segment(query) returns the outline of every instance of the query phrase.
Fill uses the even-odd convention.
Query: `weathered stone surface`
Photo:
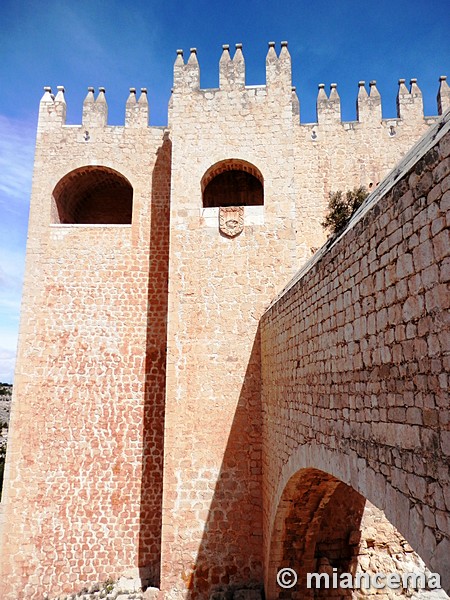
[[[241,46],[232,59],[224,48],[219,89],[202,90],[196,50],[192,49],[187,64],[178,52],[167,129],[149,126],[147,96],[129,93],[124,126],[107,126],[106,93],[89,91],[83,106],[82,126],[66,126],[64,89],[54,98],[47,88],[40,105],[23,305],[6,475],[2,532],[1,597],[7,600],[65,594],[110,577],[115,581],[131,568],[122,585],[135,586],[138,579],[161,588],[160,597],[201,599],[261,585],[267,564],[269,523],[281,495],[282,477],[299,447],[304,455],[295,467],[308,464],[334,473],[386,509],[405,535],[409,525],[409,506],[399,494],[415,494],[414,501],[423,502],[421,485],[405,474],[445,483],[434,453],[448,450],[442,423],[423,411],[445,407],[443,337],[437,317],[445,294],[440,258],[445,254],[444,219],[448,174],[446,141],[426,159],[418,148],[409,159],[408,173],[393,172],[362,211],[362,218],[347,230],[344,243],[324,250],[297,290],[291,287],[264,319],[264,412],[261,403],[260,318],[274,297],[326,238],[321,226],[330,191],[364,185],[373,189],[434,120],[423,116],[419,92],[401,89],[398,119],[382,120],[380,97],[373,83],[369,97],[360,89],[358,122],[342,123],[336,84],[328,97],[322,86],[318,98],[318,124],[300,124],[286,42],[278,57],[272,44],[266,59],[266,86],[245,86],[245,64]],[[229,169],[255,177],[264,189],[256,201],[248,187],[240,190],[245,200],[223,236],[220,230],[220,206],[202,203],[206,184]],[[279,319],[285,305],[289,309],[267,334],[268,318]],[[219,201],[233,205],[224,188]],[[313,438],[320,458],[309,449]]]
[[[389,187],[389,177],[368,202],[363,213],[366,227],[358,230],[358,215],[351,221],[346,232],[318,254],[294,279],[263,316],[261,322],[263,413],[263,460],[265,467],[265,539],[272,539],[266,550],[266,591],[272,599],[278,597],[280,590],[274,587],[274,567],[289,559],[288,548],[300,548],[292,542],[280,547],[277,535],[292,522],[302,523],[302,540],[313,533],[313,517],[305,516],[305,502],[292,492],[293,481],[298,481],[298,489],[306,489],[308,473],[313,472],[317,480],[309,492],[319,494],[321,482],[332,476],[348,484],[348,504],[356,490],[385,512],[387,517],[425,562],[438,572],[447,591],[450,587],[448,556],[441,541],[449,539],[449,526],[443,490],[448,486],[448,459],[450,448],[448,424],[440,409],[448,406],[444,340],[448,339],[447,316],[450,296],[448,286],[439,283],[439,274],[450,249],[441,239],[444,232],[431,224],[442,215],[441,196],[435,195],[426,215],[420,202],[405,193],[405,186],[417,186],[418,178],[410,173],[417,148],[400,165]],[[449,138],[449,114],[440,139],[430,138],[422,143],[423,165],[435,163],[426,159]],[[410,254],[403,253],[403,232],[400,215],[407,210],[413,227],[407,234],[422,240]],[[380,249],[372,263],[373,276],[362,277],[359,283],[352,281],[352,274],[374,247]],[[402,235],[398,240],[397,253],[387,254],[387,246],[382,246],[388,224],[396,220]],[[366,330],[354,322],[354,313],[345,311],[345,295],[350,288],[357,299],[354,305],[367,321]],[[361,558],[361,568],[382,570],[390,562],[376,553],[371,559]],[[397,184],[410,203],[393,201]],[[286,564],[302,564],[303,571],[310,567],[301,555]],[[288,518],[285,512],[288,501],[295,505],[297,514]],[[338,511],[347,510],[342,502],[333,514],[333,525],[338,529]],[[387,538],[381,529],[374,536],[374,545]],[[412,293],[405,295],[399,284],[405,279]],[[376,293],[376,300],[362,305],[360,300]],[[431,269],[435,275],[435,284],[429,283]],[[415,564],[423,569],[425,564],[416,557]],[[395,281],[390,274],[392,267],[400,281]],[[396,293],[389,297],[388,292],[395,284]],[[421,182],[434,183],[422,174]],[[400,320],[385,317],[386,311]],[[274,548],[281,549],[273,560]],[[363,538],[368,533],[361,524]]]
[[[252,589],[242,589],[234,592],[233,599],[234,600],[261,600],[262,598],[261,592],[260,590]]]

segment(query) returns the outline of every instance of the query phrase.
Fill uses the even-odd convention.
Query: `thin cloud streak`
[[[24,252],[21,250],[15,250],[7,246],[8,240],[4,235],[0,247],[0,381],[12,382],[15,362],[20,310],[22,293],[23,274],[24,264]]]
[[[35,139],[34,127],[27,123],[0,115],[0,171],[3,175],[0,179],[0,206],[5,210],[16,213],[15,204],[10,200],[19,200],[21,204],[27,203],[30,195]]]
[[[0,347],[0,382],[5,383],[12,383],[14,375],[16,356],[15,352],[11,351],[11,350]]]
[[[20,293],[21,291],[24,262],[24,254],[21,252],[15,252],[5,247],[4,249],[0,244],[0,251],[1,255],[0,262],[0,290],[8,289]]]

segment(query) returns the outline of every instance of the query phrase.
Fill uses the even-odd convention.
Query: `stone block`
[[[262,600],[262,595],[260,589],[239,589],[234,592],[233,600]]]

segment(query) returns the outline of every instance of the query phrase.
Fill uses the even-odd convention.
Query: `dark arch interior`
[[[241,169],[232,169],[217,174],[206,186],[203,193],[203,206],[207,207],[248,206],[263,205],[264,201],[263,187],[262,182],[254,175]]]
[[[272,569],[268,583],[270,587],[276,580],[276,572],[281,567],[291,567],[298,573],[298,583],[295,588],[285,589],[275,586],[269,589],[269,597],[281,599],[296,598],[300,597],[305,600],[338,598],[342,600],[351,597],[351,590],[340,589],[337,596],[332,595],[332,589],[311,589],[307,587],[307,573],[330,573],[335,568],[337,573],[354,573],[356,567],[355,544],[359,544],[359,538],[354,535],[359,532],[366,499],[349,486],[327,473],[314,469],[304,469],[291,478],[284,491],[280,503],[272,539],[270,560]]]
[[[132,218],[133,188],[126,178],[112,169],[105,167],[85,167],[71,172],[58,183],[53,192],[54,204],[53,222],[64,224],[131,224]]]

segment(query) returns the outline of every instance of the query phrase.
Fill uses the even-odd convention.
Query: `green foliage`
[[[108,578],[103,584],[103,588],[107,593],[111,593],[114,589],[115,583],[113,579],[112,578]]]
[[[325,219],[322,224],[324,228],[329,229],[333,233],[340,231],[347,223],[351,217],[361,205],[368,195],[368,192],[365,187],[361,187],[348,190],[345,194],[341,190],[330,194],[328,208],[328,212]]]

